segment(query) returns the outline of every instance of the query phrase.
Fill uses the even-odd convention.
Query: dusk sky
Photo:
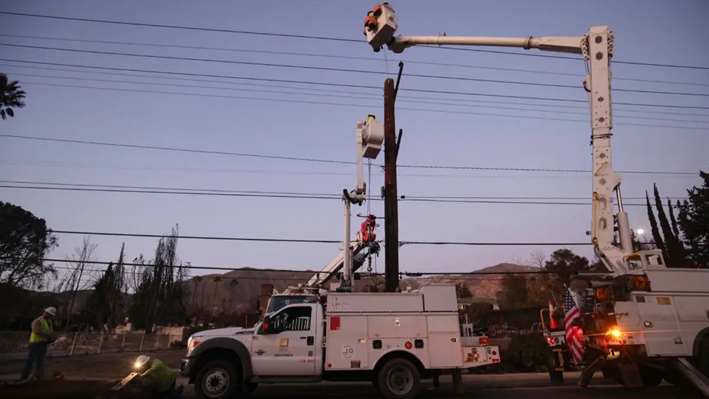
[[[0,11],[205,28],[333,37],[360,40],[353,42],[134,26],[0,14],[0,69],[26,90],[26,106],[0,124],[0,134],[355,162],[355,126],[371,112],[383,121],[383,90],[356,86],[382,86],[387,75],[217,62],[221,60],[385,72],[395,77],[399,60],[405,64],[396,110],[397,129],[405,130],[399,157],[399,194],[409,197],[513,197],[500,200],[563,202],[577,205],[425,202],[399,201],[400,241],[590,243],[591,205],[591,173],[579,173],[413,168],[421,166],[590,170],[591,160],[589,111],[582,82],[585,71],[582,59],[563,60],[537,50],[491,49],[511,54],[412,47],[401,54],[373,52],[362,33],[364,17],[375,1],[120,1],[1,1]],[[709,30],[709,3],[701,0],[597,1],[399,1],[391,2],[399,18],[399,35],[535,36],[580,36],[596,25],[607,25],[615,32],[613,162],[624,178],[622,189],[633,229],[649,229],[643,198],[656,182],[663,196],[686,198],[686,189],[701,183],[697,172],[709,169]],[[0,136],[0,186],[12,181],[49,183],[213,190],[288,192],[337,195],[356,186],[355,165],[51,142]],[[180,235],[340,240],[343,235],[343,204],[338,200],[46,190],[0,188],[0,198],[34,213],[55,230],[163,234],[179,223]],[[203,266],[321,270],[340,250],[339,244],[264,243],[181,239],[178,245],[179,259]],[[406,245],[400,248],[400,271],[467,271],[524,258],[539,249],[550,255],[557,246],[452,246]],[[124,241],[129,260],[141,254],[152,259],[157,238],[92,236],[98,261],[114,261]],[[384,217],[383,202],[378,199],[383,179],[382,169],[371,167],[371,213]],[[83,235],[59,234],[59,245],[49,258],[62,258],[82,243]],[[111,55],[107,52],[193,58],[188,60]],[[530,85],[439,78],[452,77],[544,84]],[[227,78],[223,76],[312,82],[308,84]],[[631,64],[635,62],[704,67],[695,69]],[[700,96],[630,92],[625,90],[695,93]],[[686,172],[681,175],[625,173],[621,171]],[[569,247],[578,253],[592,258],[591,246]],[[488,95],[434,94],[410,89],[483,94]],[[108,67],[140,71],[88,69],[77,66]],[[377,262],[377,271],[384,271],[383,251]],[[353,217],[353,236],[363,219]],[[565,102],[503,96],[555,98]],[[66,51],[56,49],[92,50],[105,54]],[[173,72],[193,75],[155,74],[146,71]],[[353,206],[353,216],[368,209]],[[384,151],[373,164],[384,164]],[[385,237],[382,220],[377,238]],[[673,107],[634,106],[649,103]]]

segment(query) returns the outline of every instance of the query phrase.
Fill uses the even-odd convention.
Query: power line
[[[583,246],[592,245],[592,242],[576,243],[549,242],[476,242],[436,241],[409,241],[401,240],[399,245],[446,245],[469,246],[557,246],[561,247],[566,246]],[[179,239],[225,241],[275,242],[286,243],[302,243],[325,244],[342,244],[341,240],[290,239],[280,238],[261,238],[239,237],[196,236],[171,236]],[[154,234],[122,233],[104,232],[77,231],[58,230],[52,230],[53,233],[60,234],[87,235],[147,238],[162,238],[166,235]]]
[[[335,200],[342,201],[341,197],[320,195],[297,195],[254,193],[236,193],[185,191],[174,191],[157,189],[149,190],[106,188],[65,187],[43,186],[13,185],[0,185],[0,188],[57,191],[109,193],[156,194],[175,195],[209,196],[220,197],[244,197],[282,199],[323,200]],[[404,198],[400,202],[454,203],[463,204],[496,204],[519,205],[556,205],[587,206],[591,205],[591,202],[531,201],[485,200],[480,200],[421,198],[408,199]],[[632,206],[645,207],[645,204],[635,203],[625,203],[624,206]],[[373,201],[383,201],[383,199],[377,198],[372,198]]]
[[[220,47],[179,45],[171,44],[115,41],[38,36],[4,34],[0,34],[0,37],[6,37],[26,39],[60,41],[86,43],[107,44],[150,47],[221,51],[243,53],[266,54],[323,58],[381,62],[381,58],[371,57],[362,57],[300,52],[265,50],[241,49]],[[436,66],[505,71],[552,75],[557,76],[581,77],[583,75],[572,73],[544,71],[516,68],[494,67],[465,64],[422,61],[414,61],[406,59],[399,60],[390,60],[386,62],[394,63],[403,62],[410,64],[414,64]],[[709,87],[709,84],[671,81],[651,79],[630,78],[613,76],[614,80],[656,83],[693,86],[705,86]]]
[[[211,150],[202,150],[190,148],[186,148],[116,143],[93,141],[17,135],[0,133],[0,137],[3,137],[26,140],[56,142],[75,144],[103,146],[141,149],[217,155],[273,159],[319,163],[342,164],[353,165],[357,163],[350,161],[332,160],[313,158],[291,157],[275,155],[252,154]],[[411,165],[403,164],[396,167],[402,168],[433,169],[472,170],[497,171],[532,172],[584,173],[590,173],[590,170],[578,169],[525,168],[498,167],[466,166],[424,165]],[[618,173],[633,174],[689,175],[694,176],[698,175],[698,172],[676,172],[670,171],[666,172],[656,171],[618,171]],[[376,165],[382,169],[384,165]]]
[[[362,40],[324,36],[318,36],[278,33],[237,30],[213,28],[185,26],[162,24],[157,24],[123,21],[96,19],[25,13],[0,11],[0,14],[29,17],[99,23],[120,25],[150,27],[155,28],[174,29],[198,31],[265,36],[294,38],[327,41],[348,42],[360,44],[367,44]],[[448,50],[457,50],[523,56],[532,56],[542,58],[549,58],[569,60],[581,60],[576,58],[554,55],[533,54],[496,50],[488,50],[442,46],[420,46],[426,48],[442,48]],[[709,70],[709,67],[682,65],[649,63],[629,61],[613,61],[616,63],[623,64],[671,68],[676,68]]]
[[[67,20],[110,24],[147,27],[174,29],[224,33],[252,35],[279,37],[285,37],[303,39],[320,40],[344,42],[363,43],[360,40],[341,38],[318,36],[292,34],[263,32],[240,30],[199,27],[195,27],[172,25],[154,24],[123,21],[116,21],[95,19],[71,17],[46,15],[1,11],[0,14],[50,19]]]
[[[130,81],[110,79],[100,79],[80,77],[54,76],[17,73],[13,76],[23,76],[56,79],[61,79],[96,82],[124,83],[129,84],[152,85],[163,87],[170,87],[193,88],[216,90],[241,91],[263,93],[290,94],[308,96],[341,98],[354,99],[364,99],[369,100],[373,96],[363,93],[332,90],[320,90],[326,92],[345,93],[346,95],[311,93],[267,90],[261,89],[248,89],[228,87],[217,87],[198,85],[173,84],[158,82],[152,82]],[[402,96],[397,98],[398,102],[411,103],[415,103],[435,105],[449,105],[461,107],[497,109],[519,111],[529,111],[547,113],[558,114],[558,110],[543,110],[535,108],[505,107],[494,105],[459,104],[453,103],[443,102],[438,99],[427,101],[419,97],[410,97]],[[709,120],[695,120],[664,118],[660,118],[649,116],[622,116],[622,118],[647,120],[651,120],[692,123],[709,124]],[[567,112],[563,114],[572,115],[580,115],[587,116],[589,112]],[[446,98],[441,100],[452,101],[466,101],[466,100]],[[30,84],[44,85],[47,83],[31,82],[24,82]],[[303,90],[303,88],[288,87],[288,89],[294,89]],[[522,104],[528,106],[540,106],[531,104]],[[571,121],[573,120],[562,119],[566,121]],[[466,102],[472,102],[470,99]],[[114,88],[106,88],[111,90]]]
[[[346,84],[334,82],[323,82],[268,78],[246,77],[240,76],[209,74],[191,73],[141,69],[86,65],[37,61],[32,61],[0,58],[0,61],[23,63],[38,65],[48,65],[101,70],[136,72],[183,76],[218,78],[252,81],[257,81],[290,83],[310,85],[321,85],[325,86],[359,88],[383,90],[381,86],[373,86],[354,84]],[[565,102],[573,103],[588,104],[588,100],[564,99],[549,97],[530,96],[497,94],[491,93],[480,93],[443,90],[419,89],[403,87],[399,90],[422,93],[443,94],[500,98],[519,99],[542,101]],[[632,103],[624,102],[614,102],[614,105],[622,105],[644,107],[663,108],[686,109],[709,110],[709,107],[666,104]]]
[[[141,54],[64,48],[44,46],[38,46],[4,43],[0,43],[0,46],[80,53],[143,58],[175,60],[244,65],[274,67],[292,69],[319,70],[324,71],[353,73],[390,76],[388,72],[355,69],[300,65],[242,61],[189,57],[183,57],[149,54]],[[467,81],[545,87],[579,89],[581,86],[534,82],[529,82],[465,77],[406,73],[407,77],[461,81]],[[655,94],[700,97],[709,97],[709,94],[700,93],[676,92],[653,90],[647,90],[614,88],[614,92],[627,92],[647,94]]]
[[[8,180],[0,180],[0,183],[60,186],[94,187],[103,188],[124,188],[140,190],[163,190],[193,192],[210,192],[223,193],[246,194],[284,195],[307,196],[315,196],[338,199],[342,198],[340,194],[297,192],[270,191],[254,190],[234,190],[195,188],[173,187],[137,186],[121,185],[92,184],[80,183],[69,183],[47,182]],[[404,195],[405,199],[452,199],[495,200],[584,200],[588,197],[543,197],[521,196],[430,196]],[[629,200],[643,200],[647,198],[643,197],[629,197],[625,196],[624,199]],[[669,196],[672,200],[683,199],[688,199],[688,197],[681,197]],[[380,200],[382,199],[372,198],[368,200]]]
[[[48,83],[26,82],[24,84],[55,87],[63,87],[73,89],[84,89],[127,92],[144,93],[168,95],[230,99],[300,104],[323,105],[328,106],[369,108],[375,105],[367,105],[360,103],[345,103],[323,102],[303,100],[270,98],[222,95],[159,91],[153,90],[117,88],[58,84]],[[495,114],[487,112],[478,112],[447,110],[441,110],[425,108],[416,108],[398,107],[398,111],[410,111],[449,114],[474,115],[478,116],[493,117],[528,119],[547,121],[555,121],[581,123],[589,123],[582,120],[522,115],[502,114]],[[671,129],[675,129],[699,131],[704,131],[708,128],[699,127],[633,123],[616,123],[615,126],[632,126]]]
[[[510,55],[542,58],[557,59],[575,61],[580,61],[580,58],[557,55],[548,55],[524,52],[526,53],[497,50],[490,50],[470,48],[465,48],[445,46],[424,45],[416,47],[434,48],[438,48],[446,50],[475,52]],[[666,64],[630,61],[616,60],[611,61],[616,64],[622,64],[640,66],[686,69],[703,70],[709,70],[709,67],[703,66],[682,65],[676,64]]]
[[[436,272],[421,272],[405,271],[398,274],[410,277],[430,276],[434,277],[439,276],[460,277],[466,279],[470,279],[492,281],[498,281],[502,279],[478,278],[476,276],[496,275],[505,276],[543,275],[576,274],[585,272],[583,271],[552,271],[542,269],[533,271],[527,270],[514,272],[512,271],[481,271],[459,272],[448,271]],[[274,273],[303,274],[324,274],[329,272],[306,270],[296,270],[274,269],[252,268],[248,267],[236,268],[213,266],[198,266],[183,264],[184,269],[209,270],[215,270],[237,272]],[[45,258],[44,261],[49,262],[56,262],[95,265],[111,265],[115,266],[118,262],[85,260],[57,259]],[[213,276],[224,279],[251,280],[265,280],[273,277],[235,276]],[[127,263],[123,262],[122,266],[155,268],[159,266],[176,267],[181,265],[156,265],[148,263]],[[369,272],[363,273],[360,272],[361,276],[368,277],[384,276],[384,273]],[[277,279],[295,281],[305,279],[296,277],[292,278],[284,277],[277,277]],[[105,272],[106,269],[98,270],[89,268],[88,272]],[[132,274],[140,273],[133,270],[126,270],[125,273]],[[54,267],[64,270],[74,270],[70,267]]]
[[[270,174],[294,176],[343,176],[354,177],[356,173],[320,171],[307,171],[289,169],[285,170],[259,169],[208,168],[162,167],[135,164],[125,165],[114,165],[102,163],[78,163],[56,162],[18,161],[0,159],[0,164],[14,164],[21,165],[102,169],[131,170],[149,171],[147,170],[177,172],[218,173],[239,173]],[[582,176],[566,174],[567,175],[505,175],[463,174],[444,174],[440,173],[426,174],[398,173],[398,176],[421,178],[430,178],[439,179],[443,178],[502,179],[586,179]],[[638,176],[655,179],[678,178],[696,178],[696,175],[652,175],[647,174]],[[383,176],[383,171],[376,169],[373,173]]]
[[[31,67],[0,63],[1,66],[23,69],[34,69],[67,72],[86,74],[97,74],[113,76],[123,76],[155,79],[174,80],[182,82],[186,81],[260,87],[271,87],[304,90],[318,92],[359,94],[369,96],[366,98],[371,98],[370,94],[349,91],[306,87],[289,86],[268,84],[238,82],[218,80],[187,78],[180,78],[169,76],[141,75],[133,73],[108,72],[94,71],[85,71],[73,69],[68,69],[44,67]],[[412,97],[399,94],[398,99],[424,99],[429,98],[435,100],[443,99],[449,101],[457,101],[465,103],[499,104],[508,105],[518,105],[553,108],[554,109],[563,108],[584,110],[588,110],[588,106],[557,105],[507,101],[481,100],[475,100],[467,98],[453,98],[449,97],[445,98],[429,97]],[[685,113],[655,110],[649,111],[631,109],[620,107],[614,107],[617,116],[617,111],[645,114],[649,113],[656,114],[709,117],[709,115],[693,113]],[[15,73],[12,75],[38,77],[50,77],[48,76],[36,75],[20,73]],[[356,88],[370,90],[375,89],[381,91],[380,87],[369,86],[358,87]],[[199,88],[218,89],[225,89],[200,85]],[[51,78],[76,79],[81,79],[83,78],[63,77],[55,77]],[[133,82],[139,84],[159,84],[150,82]],[[695,121],[699,123],[703,123],[706,121]],[[587,116],[587,111],[582,114]]]

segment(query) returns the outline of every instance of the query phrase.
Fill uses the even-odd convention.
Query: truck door
[[[270,320],[277,333],[264,334],[262,325],[253,338],[252,355],[252,364],[255,375],[264,376],[311,376],[315,374],[315,341],[316,330],[318,326],[312,304],[289,305],[271,316]]]

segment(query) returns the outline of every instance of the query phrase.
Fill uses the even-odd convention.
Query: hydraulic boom
[[[401,53],[407,48],[417,45],[449,45],[513,47],[563,53],[581,54],[585,62],[589,63],[589,72],[582,83],[588,94],[591,116],[591,136],[593,151],[593,185],[592,189],[593,217],[590,234],[597,254],[609,272],[610,276],[637,273],[627,259],[632,252],[631,234],[627,214],[623,208],[620,188],[621,178],[613,169],[611,159],[611,144],[612,114],[610,61],[613,55],[613,32],[606,26],[592,27],[585,35],[572,37],[549,37],[535,38],[531,36],[520,38],[501,37],[435,36],[393,36],[398,28],[398,19],[389,3],[382,3],[369,12],[366,19],[364,32],[370,45],[378,52],[385,44],[392,52]],[[616,245],[615,230],[616,220],[619,233],[620,245]],[[618,211],[614,216],[614,193],[617,199]]]

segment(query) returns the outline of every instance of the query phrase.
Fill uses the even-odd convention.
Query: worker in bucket
[[[49,307],[43,310],[43,314],[31,322],[31,332],[29,340],[29,346],[28,355],[21,377],[22,381],[29,379],[34,364],[36,361],[36,379],[42,379],[45,369],[45,359],[47,352],[48,345],[55,341],[51,319],[52,317],[56,316],[56,307]]]
[[[179,398],[182,393],[184,388],[182,385],[176,388],[176,381],[175,372],[158,359],[152,359],[148,356],[144,355],[140,355],[137,359],[135,365],[136,370],[139,374],[140,380],[144,386],[152,391],[152,398],[168,398],[170,399]]]

